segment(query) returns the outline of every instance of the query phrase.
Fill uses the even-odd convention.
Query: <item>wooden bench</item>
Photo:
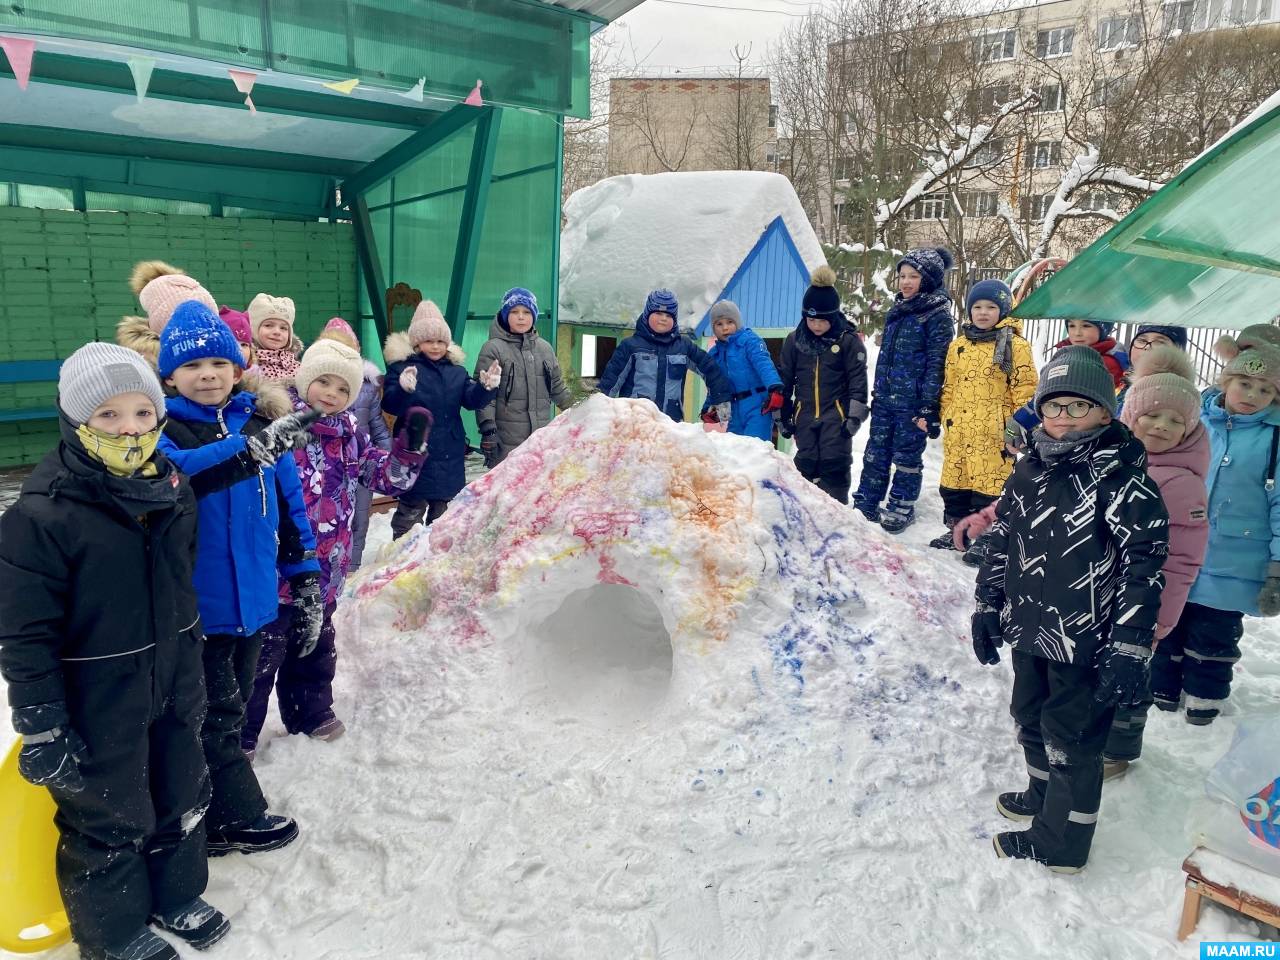
[[[0,384],[23,383],[57,382],[61,360],[45,360],[31,361],[0,361]],[[55,405],[50,407],[14,408],[0,410],[0,423],[50,419],[56,419],[59,414]]]
[[[1239,889],[1225,882],[1216,882],[1205,875],[1205,867],[1198,861],[1209,857],[1221,857],[1202,847],[1197,847],[1183,862],[1182,869],[1187,874],[1182,915],[1177,935],[1179,940],[1185,940],[1197,927],[1203,900],[1206,898],[1253,919],[1272,926],[1280,926],[1280,904]],[[1241,865],[1241,870],[1254,869]]]

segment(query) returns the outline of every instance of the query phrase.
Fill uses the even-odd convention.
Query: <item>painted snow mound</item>
[[[566,222],[561,239],[560,303],[562,321],[631,325],[643,304],[648,290],[667,286],[677,292],[683,322],[696,322],[712,306],[769,224],[781,215],[805,266],[811,271],[825,262],[824,253],[791,183],[780,174],[762,172],[714,171],[616,176],[573,193],[564,205]]]

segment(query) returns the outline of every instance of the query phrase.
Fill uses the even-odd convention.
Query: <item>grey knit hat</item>
[[[60,369],[58,385],[58,406],[76,426],[86,423],[98,407],[112,397],[129,392],[140,392],[154,403],[158,420],[165,416],[164,396],[156,373],[143,357],[132,349],[109,343],[93,342],[81,347],[65,360]]]
[[[730,319],[741,328],[741,318],[739,309],[734,302],[727,300],[720,300],[713,305],[710,311],[710,319],[713,324],[717,319],[726,318]]]
[[[1059,395],[1071,395],[1093,401],[1108,411],[1113,417],[1116,413],[1116,393],[1114,381],[1097,351],[1085,346],[1069,346],[1056,352],[1042,370],[1034,401],[1037,416],[1043,402]]]

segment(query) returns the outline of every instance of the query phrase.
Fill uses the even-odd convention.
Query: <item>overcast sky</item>
[[[795,18],[786,14],[803,14],[807,6],[799,0],[696,0],[703,5],[727,8],[716,10],[656,0],[647,0],[617,22],[628,44],[627,61],[631,60],[630,46],[634,45],[636,58],[641,59],[646,67],[700,69],[713,73],[734,63],[732,49],[736,43],[744,49],[751,44],[751,62],[764,64],[771,41]],[[742,7],[758,10],[777,10],[777,14],[753,12]]]

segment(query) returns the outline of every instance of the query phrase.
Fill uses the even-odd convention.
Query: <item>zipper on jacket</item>
[[[820,418],[821,414],[820,396],[819,392],[820,372],[820,354],[815,357],[815,365],[813,377],[814,389],[814,415],[815,419]]]

